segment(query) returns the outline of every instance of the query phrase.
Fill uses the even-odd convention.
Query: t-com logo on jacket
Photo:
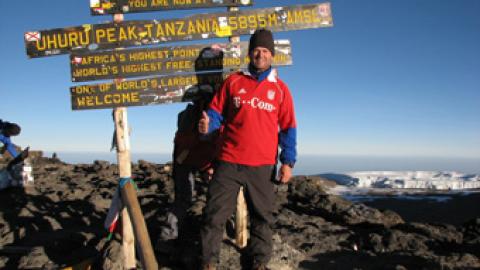
[[[234,98],[233,96],[233,101],[236,108],[238,109],[244,104],[248,105],[255,109],[265,110],[266,111],[271,112],[275,110],[277,108],[272,104],[265,101],[264,101],[257,97],[253,97],[249,99],[245,100],[244,100],[239,96],[235,96]]]

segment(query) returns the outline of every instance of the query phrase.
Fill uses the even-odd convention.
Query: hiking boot
[[[160,238],[164,241],[172,240],[178,238],[178,220],[176,216],[172,213],[170,211],[167,215],[166,219],[162,222],[160,230]]]

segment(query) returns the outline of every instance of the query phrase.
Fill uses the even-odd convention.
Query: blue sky
[[[480,1],[476,0],[332,0],[334,27],[328,28],[275,33],[276,39],[291,39],[294,66],[279,69],[280,76],[289,86],[294,96],[298,126],[298,154],[338,155],[436,157],[457,157],[480,158],[480,15]],[[89,16],[89,1],[40,0],[35,1],[1,1],[0,33],[1,39],[0,91],[1,95],[0,118],[18,123],[23,127],[22,134],[14,139],[15,143],[38,150],[62,152],[76,151],[93,152],[105,152],[109,151],[113,130],[111,110],[71,111],[69,87],[74,85],[70,80],[68,55],[31,59],[27,58],[23,41],[23,32],[99,23],[110,20],[111,16]],[[132,131],[132,152],[171,153],[177,115],[186,105],[178,104],[128,108],[128,116]],[[136,14],[125,15],[126,20],[180,17],[195,13],[222,12],[224,8]],[[315,3],[320,1],[267,1],[257,0],[253,8]]]

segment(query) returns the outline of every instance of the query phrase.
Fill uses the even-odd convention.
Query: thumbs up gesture
[[[198,128],[200,134],[204,134],[205,136],[208,132],[209,126],[209,118],[208,114],[204,111],[203,110],[202,115],[199,121]]]

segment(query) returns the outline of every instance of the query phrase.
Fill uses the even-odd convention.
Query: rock
[[[326,188],[325,184],[325,180],[319,177],[296,177],[291,180],[291,185],[289,185],[290,189],[291,196],[307,199],[306,200],[315,198],[317,196],[326,194],[325,190]]]
[[[21,269],[54,269],[55,264],[49,260],[48,256],[45,251],[43,247],[35,247],[25,256],[21,257],[18,264],[18,268]]]
[[[58,230],[62,229],[62,227],[60,223],[54,218],[50,216],[44,216],[44,218],[49,224],[52,230]]]
[[[93,166],[96,171],[100,171],[101,170],[109,167],[110,166],[110,162],[106,161],[99,160],[95,160]]]
[[[397,230],[387,230],[383,236],[382,242],[384,243],[385,250],[386,252],[403,251],[407,251],[420,253],[427,252],[429,249],[426,243],[429,239],[425,237],[419,237],[418,235],[409,233],[405,233],[401,231]]]
[[[463,236],[466,243],[480,245],[480,218],[476,218],[465,223],[462,227]]]
[[[315,212],[329,220],[346,223],[352,225],[363,223],[380,224],[388,227],[403,223],[403,219],[397,214],[391,211],[386,211],[382,213],[380,210],[366,206],[366,205],[358,203],[352,203],[336,195],[320,195],[322,196],[317,196],[316,201],[312,202],[315,204],[315,208],[313,212]]]
[[[288,242],[284,241],[279,234],[275,234],[273,237],[273,255],[268,265],[266,265],[272,269],[287,270],[292,270],[296,269],[300,261],[304,260],[305,256],[302,252],[289,245]]]
[[[474,255],[466,253],[467,254],[453,254],[448,256],[440,257],[440,261],[439,263],[440,269],[480,269],[480,263],[478,258]]]
[[[7,256],[0,256],[0,269],[6,269],[6,266],[9,259]]]
[[[164,165],[161,170],[162,173],[171,173],[172,171],[173,164],[172,166],[171,162],[170,164],[168,163]]]
[[[102,250],[102,261],[101,265],[102,269],[107,270],[123,270],[123,260],[124,260],[121,243],[117,240],[112,240],[104,244],[104,248]]]
[[[394,228],[404,231],[402,232],[413,233],[425,236],[433,242],[449,243],[453,243],[458,244],[462,242],[463,236],[461,232],[457,230],[454,226],[446,224],[434,224],[412,223],[405,223],[397,226]]]
[[[138,160],[138,165],[141,170],[146,170],[150,169],[155,168],[155,164],[149,162],[144,160]]]
[[[400,216],[390,211],[385,215],[377,209],[369,207],[363,204],[359,204],[355,203],[357,204],[352,204],[347,208],[342,211],[337,212],[337,218],[348,224],[352,225],[362,223],[381,224],[389,227],[403,222]]]
[[[42,158],[43,156],[43,151],[33,150],[29,150],[28,158],[34,162],[37,160]]]

